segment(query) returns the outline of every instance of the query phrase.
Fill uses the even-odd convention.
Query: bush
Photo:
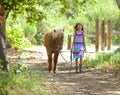
[[[46,85],[46,87],[42,85],[43,79],[47,78],[45,77],[47,76],[39,71],[29,71],[29,69],[26,65],[21,63],[22,64],[12,65],[11,66],[10,73],[4,71],[0,69],[0,95],[38,95],[38,93],[39,92],[40,94],[39,95],[45,95],[43,94],[48,92],[47,91],[49,91],[50,93],[50,91]],[[46,91],[47,88],[48,90]],[[49,94],[45,94],[47,95]],[[18,72],[19,71],[21,72]]]
[[[120,36],[116,34],[117,35],[112,35],[112,42],[114,45],[118,45],[119,44],[120,46]]]
[[[113,74],[114,73],[118,72],[116,73],[120,72],[120,48],[116,49],[114,52],[110,53],[97,53],[95,56],[95,58],[90,58],[90,54],[89,54],[85,57],[84,62],[86,64],[84,64],[86,68],[92,68],[97,67],[101,68],[102,71],[107,72],[111,72],[111,70]]]
[[[35,38],[34,37],[37,31],[36,26],[32,25],[26,23],[23,27],[22,26],[25,36],[26,37],[27,37],[29,41],[33,42],[34,43]]]
[[[12,29],[7,30],[7,36],[9,40],[13,47],[22,49],[22,48],[31,46],[31,43],[27,38],[26,39],[24,34],[20,29],[14,28]]]

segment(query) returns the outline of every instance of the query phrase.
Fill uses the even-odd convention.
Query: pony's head
[[[59,50],[63,49],[62,48],[64,35],[64,29],[54,29],[53,32],[52,36],[55,41],[57,45]]]

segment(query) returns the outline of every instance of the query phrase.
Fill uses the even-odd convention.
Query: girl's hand
[[[85,54],[86,52],[86,47],[84,50]]]
[[[71,49],[72,53],[74,50],[73,46]]]

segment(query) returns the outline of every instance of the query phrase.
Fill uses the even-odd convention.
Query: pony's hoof
[[[50,70],[47,72],[51,73],[53,71]]]
[[[54,70],[53,73],[57,73],[57,70]]]
[[[57,68],[52,71],[55,73],[59,72],[58,71],[58,68]]]

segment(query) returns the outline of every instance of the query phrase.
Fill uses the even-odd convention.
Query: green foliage
[[[109,61],[111,57],[111,53],[106,53],[108,54],[104,53],[96,53],[94,56],[94,58],[89,58],[91,55],[90,54],[86,55],[85,59],[84,60],[85,66],[86,68],[90,68],[93,67],[91,68],[95,67],[100,66],[107,62],[109,62]]]
[[[86,34],[95,34],[95,20],[98,19],[101,21],[101,20],[105,20],[107,24],[108,19],[109,20],[110,20],[114,21],[111,23],[114,23],[118,21],[119,20],[115,20],[116,15],[118,15],[119,9],[118,9],[115,1],[113,0],[104,0],[106,1],[100,0],[87,0],[84,4],[85,7],[83,9],[85,10],[81,13],[80,14],[79,18],[87,17],[86,18],[86,20],[83,20],[85,28]]]
[[[18,95],[16,94],[21,95],[19,94],[26,95],[31,95],[29,94],[36,95],[42,95],[46,94],[47,95],[51,93],[50,89],[48,88],[50,87],[44,86],[42,84],[43,81],[46,77],[46,75],[39,71],[29,71],[28,66],[26,70],[26,66],[21,63],[21,64],[16,65],[16,66],[12,64],[11,65],[11,71],[10,69],[11,73],[9,75],[9,73],[4,71],[0,69],[0,95]],[[14,72],[17,70],[19,70],[18,69],[23,71],[19,73]],[[36,91],[37,89],[37,93]]]
[[[118,29],[119,27],[119,10],[116,4],[115,0],[104,0],[106,1],[100,0],[74,0],[76,1],[70,0],[53,0],[43,1],[45,0],[37,1],[33,0],[27,1],[25,0],[21,1],[17,1],[11,0],[11,2],[10,2],[6,0],[3,3],[5,4],[7,8],[6,12],[12,11],[10,15],[10,16],[14,17],[18,17],[20,20],[17,22],[14,23],[22,23],[21,26],[25,34],[25,38],[26,37],[35,44],[39,44],[42,45],[44,40],[44,35],[48,32],[52,30],[54,28],[64,28],[65,30],[65,37],[64,41],[66,45],[68,33],[69,34],[73,34],[73,29],[74,25],[78,22],[82,22],[84,25],[86,35],[87,34],[95,34],[95,19],[106,20],[107,23],[107,20],[111,19],[113,24],[112,24],[113,29]],[[32,25],[24,24],[27,22],[25,21],[33,22],[31,23],[35,25],[34,26]],[[37,22],[37,32],[35,26],[36,24]],[[88,43],[90,43],[89,39],[88,38]],[[18,14],[23,14],[19,16]],[[28,19],[24,21],[23,19]],[[13,23],[9,25],[12,26],[10,25],[15,24]],[[115,41],[113,40],[113,42],[117,42]],[[36,23],[33,23],[35,21]]]
[[[113,57],[112,55],[110,60],[112,63],[119,64],[120,67],[120,48],[116,49],[113,53]]]
[[[19,29],[18,28],[15,28],[7,30],[7,32],[6,32],[9,40],[11,43],[13,47],[20,48],[21,49],[25,47],[29,47],[31,44],[29,41],[29,39],[28,41],[26,37],[25,39],[25,36],[23,32]]]
[[[0,95],[54,95],[52,94],[57,95],[61,95],[61,89],[59,90],[56,85],[52,84],[52,85],[47,84],[47,80],[46,82],[47,77],[45,73],[44,73],[39,70],[40,71],[36,70],[32,70],[32,69],[30,70],[27,66],[27,70],[25,64],[17,64],[13,63],[15,64],[10,64],[11,66],[10,71],[11,71],[10,75],[9,73],[4,71],[0,69]],[[23,71],[19,73],[14,72],[17,70],[19,70],[18,69]],[[24,71],[23,69],[24,67]]]
[[[26,38],[31,42],[33,43],[33,41],[35,38],[34,37],[37,31],[36,26],[32,25],[25,23],[27,24],[22,25],[24,26],[20,28],[23,28],[24,33]]]
[[[37,6],[40,6],[42,3],[44,6],[45,2],[43,1],[39,1],[33,0],[27,1],[29,0],[24,0],[20,1],[22,0],[17,1],[19,0],[15,0],[7,1],[9,0],[5,0],[1,2],[0,3],[1,3],[6,6],[6,19],[11,11],[12,11],[12,16],[13,18],[17,18],[18,15],[21,14],[25,16],[28,22],[32,22],[32,23],[36,21],[41,21],[45,16],[44,12]],[[46,4],[48,3],[50,2],[46,2]],[[26,13],[27,11],[27,15]]]
[[[45,8],[53,4],[54,3],[59,2],[60,5],[61,3],[62,7],[60,10],[61,13],[64,14],[69,10],[71,10],[76,11],[76,12],[80,10],[80,6],[79,5],[83,3],[83,0],[74,0],[76,1],[70,0],[58,0],[60,1],[56,0],[55,1],[53,0],[46,0],[48,1],[42,0],[21,0],[23,1],[19,0],[21,1],[14,0],[8,1],[9,0],[5,0],[1,2],[0,0],[0,4],[2,4],[6,6],[6,17],[8,17],[8,14],[12,11],[13,11],[13,15],[12,13],[13,18],[15,18],[19,15],[17,14],[21,14],[25,15],[25,18],[26,16],[28,22],[42,21],[44,17],[45,19],[46,15],[44,10],[47,9]],[[74,7],[75,6],[77,7]]]
[[[94,1],[90,0],[87,0],[85,4],[84,10],[87,10],[85,11],[84,11],[86,16],[91,20],[101,19],[102,20],[107,20],[112,19],[115,15],[116,11],[118,11],[119,10],[117,6],[116,7],[116,2],[113,0],[104,0],[106,1],[100,0],[92,0]]]
[[[40,22],[42,23],[37,24],[38,30],[35,36],[36,42],[36,44],[41,45],[44,43],[44,37],[48,30],[47,27],[47,22],[45,25],[44,22]],[[40,26],[42,27],[39,27]]]
[[[112,36],[112,41],[113,45],[116,45],[120,44],[120,35],[115,34],[113,35]]]
[[[117,49],[112,53],[98,53],[93,57],[95,58],[90,58],[91,55],[90,54],[86,55],[85,60],[84,58],[84,63],[86,64],[84,64],[86,68],[90,68],[97,67],[101,68],[102,71],[107,72],[111,71],[112,68],[113,73],[116,73],[116,70],[120,70],[120,48],[119,48]]]
[[[18,63],[18,65],[14,67],[15,71],[15,73],[22,73],[27,71],[28,70],[28,66],[26,64]]]
[[[84,63],[83,61],[85,68],[94,68],[97,64],[96,60],[97,62],[97,59],[89,58],[90,54],[86,54],[84,59]],[[94,62],[93,63],[93,61],[94,61]]]
[[[34,37],[37,31],[36,26],[37,25],[27,23],[24,16],[23,18],[22,15],[19,15],[17,19],[15,20],[12,19],[11,14],[10,14],[9,18],[7,20],[7,31],[12,31],[13,28],[14,30],[16,26],[16,30],[18,30],[22,32],[23,36],[23,38],[24,36],[26,40],[27,38],[31,43],[35,43],[33,42],[34,38]],[[13,40],[15,39],[10,39]],[[22,17],[22,18],[21,19],[21,17]]]
[[[38,37],[35,36],[40,44],[41,44],[44,37],[45,33],[46,32],[50,32],[46,30],[49,30],[58,26],[60,27],[62,23],[62,27],[66,28],[65,29],[65,42],[67,42],[67,35],[69,34],[73,34],[73,29],[74,25],[78,22],[82,22],[84,25],[85,30],[86,34],[95,34],[95,20],[98,19],[102,20],[106,20],[106,22],[110,19],[115,21],[114,19],[116,15],[118,15],[119,10],[116,5],[114,0],[104,0],[106,1],[100,0],[92,0],[94,1],[88,0],[86,1],[82,0],[80,1],[78,0],[74,2],[71,0],[70,0],[66,6],[66,1],[59,2],[55,2],[46,7],[45,12],[47,15],[46,14],[46,19],[43,19],[45,20],[39,23],[42,23],[37,25],[38,29],[38,33],[36,34]],[[65,15],[62,15],[61,12],[61,8],[62,10],[62,11]],[[76,5],[74,4],[78,3],[79,7]],[[75,7],[71,8],[71,6],[77,6],[77,7]],[[68,9],[66,12],[65,10],[68,8]],[[78,9],[80,10],[82,11],[78,11]],[[40,32],[44,32],[44,33],[40,33]],[[88,38],[88,42],[90,42],[89,40]],[[106,5],[109,4],[109,6]],[[46,24],[48,25],[43,25]],[[112,12],[109,12],[110,11]],[[65,17],[66,16],[66,19]],[[39,27],[40,26],[42,27]],[[44,26],[46,27],[43,27]]]
[[[116,53],[120,53],[120,48],[118,48],[114,51],[115,55]]]
[[[60,5],[60,2],[58,2],[51,4],[48,8],[47,6],[45,11],[47,15],[46,17],[47,18],[42,21],[37,23],[37,32],[35,36],[35,38],[37,42],[37,44],[43,45],[44,39],[44,37],[46,33],[51,31],[56,28],[64,28],[65,30],[65,35],[67,33],[66,30],[66,26],[67,22],[66,24],[66,18],[65,17],[61,17],[60,9],[62,8],[62,5]]]
[[[114,17],[112,22],[112,26],[113,30],[120,31],[120,26],[119,28],[120,24],[120,10],[118,11],[117,12]]]
[[[111,57],[110,61],[114,64],[119,64],[120,66],[120,53],[119,52],[117,53],[112,56]]]
[[[8,95],[9,94],[8,90],[7,92],[8,86],[11,80],[11,78],[8,73],[9,72],[3,71],[1,68],[0,71],[0,95]]]

